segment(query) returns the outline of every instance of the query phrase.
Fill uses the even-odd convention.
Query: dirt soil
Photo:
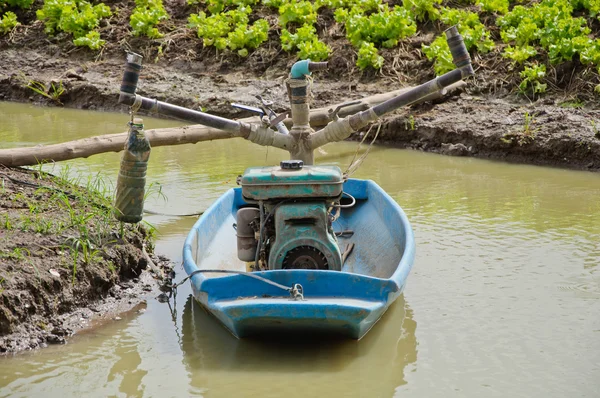
[[[143,245],[151,248],[149,231],[145,228],[127,225],[121,237],[119,227],[101,197],[58,178],[31,170],[0,167],[0,353],[10,353],[42,347],[48,344],[64,344],[67,338],[77,331],[110,319],[118,319],[118,314],[130,310],[145,300],[158,295],[157,284],[146,268],[149,260],[142,252]],[[167,259],[151,256],[154,263],[164,267],[169,267]]]
[[[212,48],[204,48],[191,29],[185,28],[188,15],[197,10],[178,1],[165,1],[171,20],[161,29],[166,33],[163,38],[154,40],[132,37],[127,30],[129,12],[122,12],[101,26],[100,31],[107,44],[100,53],[73,46],[69,35],[45,36],[43,22],[36,21],[34,11],[22,12],[18,19],[24,24],[0,39],[0,100],[28,102],[85,109],[126,112],[127,108],[117,103],[126,50],[144,55],[144,68],[138,88],[140,94],[179,105],[231,118],[250,116],[231,107],[231,102],[257,105],[256,94],[275,101],[275,110],[282,111],[289,107],[283,83],[296,57],[281,50],[277,33],[271,32],[268,44],[242,58],[233,53],[217,52]],[[425,104],[398,111],[384,119],[383,133],[378,143],[451,155],[483,157],[528,163],[597,170],[600,166],[600,111],[593,88],[600,80],[596,72],[575,62],[562,64],[548,73],[548,93],[535,100],[515,94],[519,74],[501,54],[499,48],[489,54],[476,56],[473,60],[477,75],[459,95],[435,104]],[[386,61],[382,71],[359,71],[355,66],[356,54],[344,38],[343,30],[326,11],[318,16],[317,27],[319,34],[334,50],[329,59],[329,70],[315,75],[313,107],[321,107],[424,82],[434,77],[432,65],[420,54],[421,45],[440,33],[440,28],[429,24],[419,26],[419,34],[404,41],[399,48],[381,51]],[[37,94],[26,86],[33,81],[44,84],[49,94],[55,92],[52,86],[65,88],[54,100]],[[266,8],[256,11],[274,26],[277,16],[275,11]],[[109,6],[129,10],[133,8],[133,2],[105,1]],[[486,23],[496,36],[493,19]]]

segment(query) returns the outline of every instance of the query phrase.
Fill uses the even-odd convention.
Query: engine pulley
[[[297,246],[287,252],[282,264],[282,269],[301,269],[324,270],[329,269],[326,257],[323,253],[313,246]]]

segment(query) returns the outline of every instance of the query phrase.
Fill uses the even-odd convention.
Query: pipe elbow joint
[[[297,61],[292,67],[290,72],[291,78],[296,79],[300,79],[310,75],[311,73],[309,69],[310,59],[305,60]]]
[[[282,134],[274,131],[268,128],[256,125],[251,125],[249,134],[245,138],[250,141],[256,144],[263,146],[273,146],[282,149],[289,150],[293,145],[293,138],[289,135]]]
[[[474,76],[475,74],[473,67],[471,63],[469,63],[461,68],[461,74],[463,79]]]

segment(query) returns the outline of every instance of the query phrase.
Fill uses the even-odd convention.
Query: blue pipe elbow
[[[294,64],[291,69],[291,78],[298,79],[311,75],[311,71],[310,73],[309,68],[310,59],[306,59],[308,60],[302,60],[295,63]]]

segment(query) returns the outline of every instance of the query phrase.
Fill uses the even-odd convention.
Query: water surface
[[[376,146],[354,177],[374,179],[403,207],[414,227],[418,255],[404,294],[362,341],[272,341],[236,340],[192,301],[188,285],[180,289],[174,312],[166,305],[150,299],[146,311],[72,338],[69,344],[0,359],[0,396],[21,397],[108,396],[305,397],[316,396],[529,397],[598,397],[600,390],[600,174],[441,156]],[[248,166],[276,164],[287,155],[282,151],[260,147],[240,139],[152,149],[148,174],[149,182],[161,183],[167,202],[155,195],[145,207],[164,213],[190,213],[204,209],[229,188],[235,186],[235,177]],[[30,107],[26,105],[0,103],[0,146],[5,148],[56,142],[124,131],[128,115]],[[145,219],[158,228],[157,251],[180,263],[182,242],[196,219],[189,217],[150,216]],[[109,181],[116,180],[120,154],[110,153],[67,162],[71,173],[98,174]],[[319,163],[336,164],[345,169],[354,155],[356,143],[339,143],[326,146],[315,155]],[[146,128],[173,126],[180,123],[146,118]],[[59,173],[64,164],[56,164],[54,172]]]

